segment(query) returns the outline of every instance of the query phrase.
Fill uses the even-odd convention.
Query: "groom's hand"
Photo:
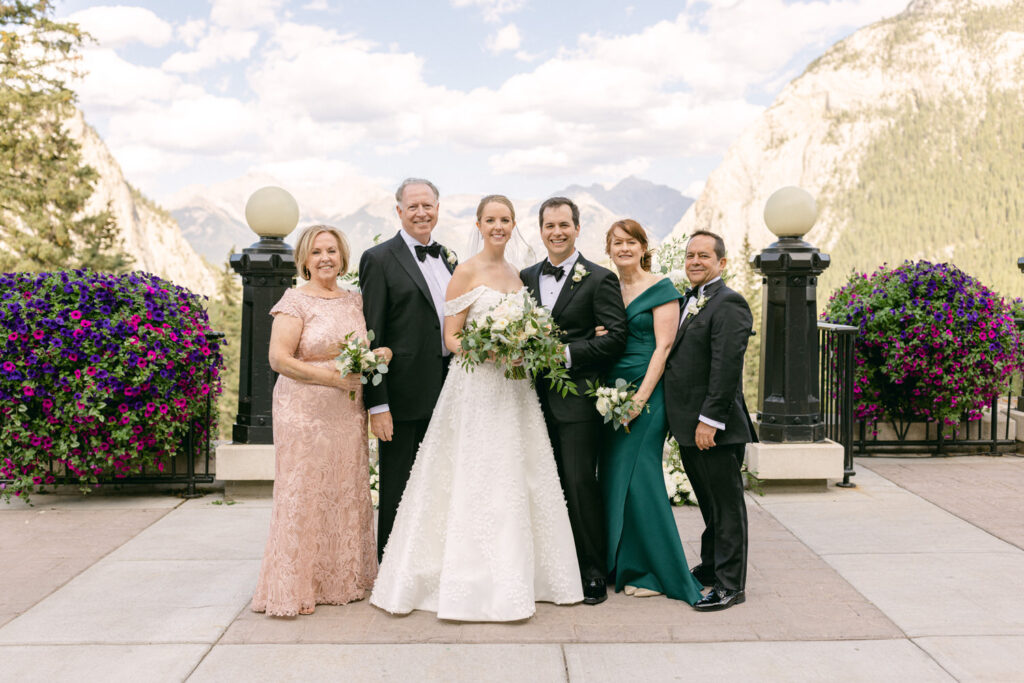
[[[699,450],[707,450],[715,446],[715,440],[716,428],[703,422],[698,422],[695,434],[695,443]]]
[[[391,441],[393,436],[393,422],[391,413],[388,411],[371,415],[370,418],[371,429],[374,435],[383,441]]]

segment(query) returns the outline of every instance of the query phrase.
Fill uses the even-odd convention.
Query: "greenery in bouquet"
[[[335,359],[335,365],[341,375],[359,374],[362,385],[371,384],[376,387],[382,382],[383,376],[389,371],[386,362],[369,348],[369,343],[373,341],[375,337],[373,330],[368,330],[365,340],[355,336],[354,331],[347,334],[341,342],[339,354]],[[349,400],[355,400],[355,391],[349,391]]]
[[[855,418],[872,422],[884,419],[935,421],[953,427],[963,418],[979,420],[983,408],[1004,390],[1012,374],[1021,368],[1021,338],[1015,326],[1010,304],[953,265],[906,261],[895,269],[883,266],[871,274],[853,274],[847,284],[831,296],[823,316],[828,322],[856,326],[860,331],[855,344]]]
[[[464,368],[470,369],[491,359],[505,367],[505,377],[512,379],[530,379],[534,385],[537,377],[542,376],[550,381],[553,388],[564,396],[569,393],[577,394],[575,383],[570,380],[565,364],[564,346],[560,340],[560,331],[548,310],[541,306],[525,290],[505,295],[484,319],[471,321],[458,333],[462,353],[459,359]]]
[[[611,423],[614,429],[624,428],[625,432],[629,433],[630,414],[637,407],[635,401],[636,387],[629,383],[624,378],[618,378],[613,386],[605,386],[587,381],[586,395],[596,398],[595,407],[604,420],[605,424]],[[649,413],[649,407],[645,407]]]
[[[0,496],[27,496],[37,486],[54,483],[53,473],[76,480],[85,492],[105,477],[121,478],[150,467],[160,471],[178,452],[191,422],[203,430],[215,428],[200,419],[221,390],[220,377],[223,364],[219,342],[206,336],[210,330],[203,298],[153,275],[140,272],[118,275],[77,270],[51,273],[11,273],[0,275],[4,301],[0,306],[0,342],[3,346],[3,362],[0,368]]]

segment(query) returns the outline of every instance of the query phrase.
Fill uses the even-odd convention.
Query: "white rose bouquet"
[[[388,367],[385,361],[378,356],[367,345],[374,340],[374,331],[368,330],[365,340],[355,337],[355,332],[349,332],[342,341],[340,352],[334,361],[337,369],[343,376],[352,373],[361,374],[361,384],[380,385],[382,376],[388,372]],[[350,400],[355,400],[355,391],[349,391]]]
[[[613,387],[605,386],[587,381],[588,388],[585,394],[596,398],[595,405],[596,409],[604,418],[605,423],[611,422],[616,431],[620,426],[629,434],[630,413],[640,407],[635,399],[636,388],[621,378],[617,378]],[[650,411],[645,404],[644,409]]]
[[[507,294],[483,319],[470,322],[458,333],[462,352],[459,359],[464,368],[470,369],[488,360],[493,360],[505,367],[505,376],[510,379],[530,379],[533,385],[539,375],[550,380],[554,389],[564,396],[568,393],[577,394],[576,387],[569,377],[565,364],[564,347],[560,340],[560,333],[548,310],[537,304],[526,291]]]

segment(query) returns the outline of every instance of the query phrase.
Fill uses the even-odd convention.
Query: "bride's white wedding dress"
[[[487,362],[467,372],[454,358],[404,492],[371,597],[371,603],[391,613],[407,613],[415,609],[435,611],[438,618],[465,621],[508,621],[524,619],[534,614],[536,601],[566,604],[582,601],[581,581],[568,515],[538,398],[527,380],[507,380],[501,367]],[[446,315],[453,315],[469,307],[467,322],[484,317],[506,294],[482,285],[445,304]]]

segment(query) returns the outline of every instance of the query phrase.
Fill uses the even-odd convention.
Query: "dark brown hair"
[[[570,199],[565,197],[551,197],[543,202],[540,207],[538,215],[539,223],[542,228],[544,221],[543,214],[549,208],[556,208],[559,206],[566,206],[570,207],[573,223],[576,228],[580,228],[580,214],[578,206]]]
[[[716,257],[719,259],[725,258],[726,254],[726,248],[723,238],[717,234],[713,232],[705,230],[696,230],[689,237],[687,244],[694,238],[698,236],[705,236],[710,237],[714,240]]]
[[[625,219],[614,222],[606,234],[606,254],[611,256],[610,252],[612,243],[614,230],[618,229],[637,240],[641,245],[644,251],[640,261],[640,265],[642,269],[650,272],[652,265],[652,253],[649,247],[649,240],[643,227],[636,221],[632,219]]]

